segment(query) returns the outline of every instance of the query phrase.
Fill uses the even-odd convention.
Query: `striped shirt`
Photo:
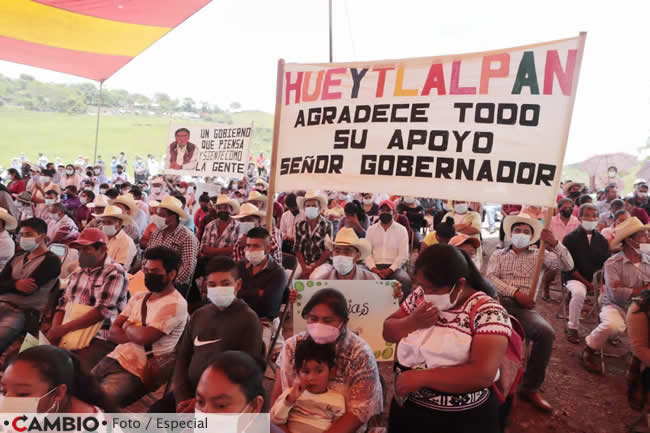
[[[159,246],[168,247],[181,255],[181,264],[175,282],[178,285],[190,283],[196,267],[199,250],[199,243],[193,232],[184,226],[178,225],[176,229],[170,235],[164,230],[157,229],[152,235],[149,242],[148,249]]]
[[[270,245],[271,249],[270,253],[273,258],[277,263],[282,264],[282,260],[281,239],[280,231],[274,227],[273,230],[273,234],[270,238]],[[232,253],[233,260],[237,262],[245,260],[246,235],[242,234],[237,243],[233,247],[233,255]]]
[[[509,247],[494,252],[490,257],[487,270],[487,277],[495,287],[500,296],[513,297],[517,289],[527,295],[529,292],[535,270],[539,249],[530,247],[522,253],[517,254]],[[559,241],[552,251],[546,251],[544,255],[544,270],[550,269],[561,271],[568,271],[574,268],[574,263],[568,249]]]
[[[128,293],[128,280],[126,272],[122,266],[107,255],[103,263],[93,268],[80,268],[71,274],[67,287],[57,306],[57,310],[64,310],[67,303],[75,303],[83,305],[92,306],[100,311],[104,318],[104,322],[96,337],[107,341],[111,324],[125,307]]]

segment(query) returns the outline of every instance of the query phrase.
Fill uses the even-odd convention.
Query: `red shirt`
[[[514,213],[518,213],[521,211],[522,207],[521,205],[511,204],[503,204],[502,207],[502,212],[506,215],[510,215]]]
[[[20,179],[21,180],[14,180],[10,182],[7,186],[7,190],[12,194],[16,194],[17,195],[25,191],[26,187],[26,184],[24,180]]]

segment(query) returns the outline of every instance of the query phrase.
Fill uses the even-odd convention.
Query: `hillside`
[[[91,114],[71,114],[56,112],[40,112],[5,106],[0,109],[0,129],[4,132],[0,138],[0,165],[6,168],[10,165],[11,159],[23,152],[29,160],[36,161],[39,152],[44,152],[52,161],[57,155],[64,161],[72,162],[80,155],[88,156],[92,160],[95,138],[96,116]],[[215,123],[241,124],[254,122],[254,131],[252,152],[264,151],[266,155],[270,155],[272,139],[273,115],[268,113],[253,111],[243,112],[211,114],[210,121],[177,119],[166,116],[138,115],[134,114],[102,113],[100,127],[98,153],[106,161],[121,151],[125,152],[129,161],[133,161],[136,155],[145,156],[150,153],[159,156],[164,153],[170,121],[192,125],[196,124]]]

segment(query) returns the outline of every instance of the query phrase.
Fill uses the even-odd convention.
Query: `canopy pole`
[[[332,19],[332,0],[328,0],[329,4],[329,62],[332,63],[333,61],[333,40]]]
[[[277,172],[276,167],[279,142],[280,117],[281,115],[283,88],[283,83],[285,63],[284,59],[280,59],[278,62],[276,89],[276,101],[274,119],[273,137],[272,146],[270,172],[269,176],[268,201],[266,212],[266,228],[272,236],[273,224],[273,207],[276,190],[276,182]]]
[[[93,164],[94,166],[97,161],[98,136],[99,132],[100,114],[103,101],[103,81],[100,81],[99,92],[99,102],[97,108],[96,132],[94,151]]]

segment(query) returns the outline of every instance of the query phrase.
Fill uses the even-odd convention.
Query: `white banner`
[[[165,151],[164,174],[196,176],[205,177],[217,176],[240,179],[246,175],[248,163],[250,144],[252,139],[253,125],[240,125],[236,126],[216,124],[212,125],[190,126],[179,124],[170,124],[168,143]]]
[[[384,320],[399,308],[399,301],[392,296],[394,281],[352,280],[296,280],[293,288],[299,293],[293,316],[293,329],[295,334],[306,330],[306,323],[302,316],[303,308],[316,291],[325,288],[334,288],[342,293],[348,301],[349,321],[347,326],[348,330],[354,332],[366,341],[371,348],[377,361],[393,361],[395,345],[385,341],[382,336]]]
[[[554,206],[559,185],[585,34],[575,38],[487,52],[411,59],[329,64],[286,64],[281,84],[280,121],[275,169],[276,192],[303,189],[369,192],[489,202],[505,202]]]

